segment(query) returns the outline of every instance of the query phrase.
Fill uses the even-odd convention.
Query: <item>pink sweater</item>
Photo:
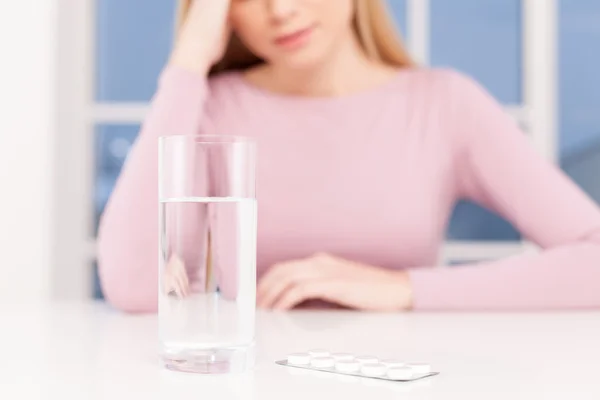
[[[558,169],[541,158],[502,107],[474,81],[448,70],[407,69],[400,71],[390,83],[360,94],[337,98],[311,98],[280,95],[261,90],[244,81],[240,74],[231,73],[208,80],[185,70],[169,67],[164,71],[148,117],[128,159],[103,216],[99,236],[100,275],[106,298],[117,307],[129,311],[154,311],[157,307],[157,137],[162,135],[206,133],[251,136],[258,142],[259,153],[257,175],[259,227],[258,232],[258,275],[275,263],[323,252],[385,268],[408,269],[413,286],[415,310],[521,309],[580,308],[600,307],[600,213],[595,204]],[[492,209],[512,222],[524,235],[544,249],[539,253],[461,267],[441,268],[435,266],[449,217],[456,201],[464,197]]]

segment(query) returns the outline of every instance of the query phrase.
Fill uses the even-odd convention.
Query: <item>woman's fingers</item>
[[[179,285],[184,296],[188,296],[190,293],[189,280],[186,269],[185,268],[183,264],[183,262],[180,267],[181,268],[176,271],[176,278]]]
[[[259,283],[257,293],[257,306],[265,308],[271,308],[281,295],[292,287],[302,282],[314,279],[318,279],[319,273],[319,268],[318,263],[311,259],[307,259],[300,261],[294,261],[273,266],[269,272],[263,277]]]
[[[174,283],[177,288],[178,292],[179,297],[185,297],[188,295],[188,291],[187,286],[181,274],[176,274],[173,278]]]
[[[164,294],[168,295],[173,291],[172,286],[172,285],[169,278],[166,276],[163,277],[162,285]]]
[[[190,293],[189,279],[183,261],[175,255],[171,257],[171,258],[164,272],[165,291],[167,294],[173,292],[180,298],[187,297]]]
[[[289,275],[284,275],[279,279],[268,283],[268,285],[264,286],[261,292],[257,297],[257,305],[262,308],[268,308],[272,307],[276,300],[286,291],[292,286],[293,286],[296,278],[294,274],[287,274]]]
[[[289,310],[301,303],[307,300],[317,299],[321,299],[325,298],[328,288],[327,281],[316,280],[314,281],[307,281],[293,286],[287,290],[277,299],[272,308],[276,310]]]
[[[267,292],[279,281],[289,274],[288,272],[293,262],[289,262],[285,263],[276,264],[269,269],[268,271],[260,280],[257,287],[257,298],[263,298]]]
[[[173,279],[173,287],[174,291],[178,298],[183,298],[184,296],[183,290],[178,280],[177,279]]]

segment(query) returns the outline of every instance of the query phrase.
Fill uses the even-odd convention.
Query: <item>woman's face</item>
[[[342,43],[351,37],[354,8],[354,0],[232,0],[231,11],[231,22],[234,30],[245,45],[256,55],[272,64],[282,64],[292,68],[304,68],[316,65],[327,57]]]

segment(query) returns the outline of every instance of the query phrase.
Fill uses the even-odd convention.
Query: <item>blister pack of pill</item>
[[[316,349],[305,352],[289,354],[285,360],[275,361],[279,365],[325,372],[392,381],[405,382],[413,381],[440,374],[437,372],[433,372],[429,364],[415,363],[406,363],[400,360],[380,358],[374,356],[356,355],[349,353],[332,353],[326,350],[320,349]]]

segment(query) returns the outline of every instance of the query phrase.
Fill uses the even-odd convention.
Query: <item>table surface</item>
[[[339,399],[493,399],[600,399],[600,312],[491,314],[448,313],[378,314],[337,311],[302,311],[287,313],[260,312],[257,318],[257,365],[253,371],[236,375],[208,376],[171,372],[161,367],[157,355],[157,317],[153,315],[134,316],[121,314],[100,303],[54,304],[39,307],[8,305],[0,306],[0,349],[4,357],[0,367],[0,399],[7,399],[219,399],[291,399],[324,398],[335,395]],[[410,383],[395,383],[363,378],[345,382],[336,374],[307,371],[276,365],[274,361],[283,358],[289,353],[310,348],[326,348],[334,351],[366,354],[431,364],[441,375]]]

